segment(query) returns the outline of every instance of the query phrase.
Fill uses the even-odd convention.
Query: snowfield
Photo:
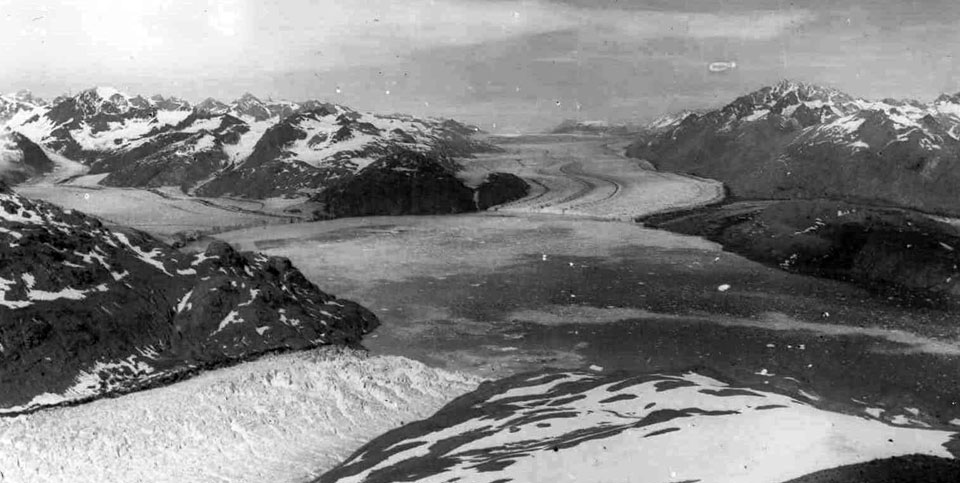
[[[800,398],[738,386],[696,373],[601,376],[583,372],[547,373],[536,375],[523,375],[492,383],[444,408],[426,424],[412,424],[372,441],[338,468],[318,481],[326,483],[451,482],[639,482],[768,483],[786,481],[820,470],[913,453],[953,459],[946,446],[953,433],[910,427],[907,420],[889,425],[872,418],[825,411]]]
[[[61,408],[13,418],[0,418],[0,482],[70,482],[74,483],[145,482],[301,482],[315,477],[334,466],[367,441],[392,428],[428,416],[454,398],[474,389],[481,381],[477,378],[432,368],[406,358],[382,356],[372,357],[353,350],[322,349],[272,356],[207,373],[173,385],[73,407]]]

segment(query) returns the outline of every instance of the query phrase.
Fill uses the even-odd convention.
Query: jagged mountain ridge
[[[45,100],[35,97],[30,91],[22,90],[15,93],[7,94],[0,94],[0,124],[5,123],[21,112],[28,112],[40,107],[47,105]]]
[[[140,389],[151,384],[180,377],[193,370],[250,357],[270,351],[306,348],[330,344],[356,344],[379,324],[375,316],[357,304],[323,293],[284,258],[236,252],[227,243],[215,242],[204,253],[184,254],[136,230],[108,230],[96,219],[43,202],[31,201],[0,185],[0,319],[0,414],[11,414]]]
[[[234,195],[264,197],[310,191],[337,179],[357,173],[388,153],[398,150],[429,154],[441,163],[448,163],[451,156],[466,156],[473,152],[487,149],[486,145],[472,140],[460,132],[466,127],[451,121],[439,122],[398,115],[388,116],[361,113],[338,105],[324,104],[315,108],[290,115],[267,129],[258,140],[248,156],[230,166],[215,179],[198,188],[197,193],[206,196]]]
[[[111,88],[98,87],[58,98],[52,104],[17,110],[6,123],[8,128],[59,154],[90,166],[92,174],[106,173],[105,185],[132,187],[180,186],[183,190],[213,196],[227,194],[256,197],[286,195],[320,190],[327,180],[354,173],[390,149],[400,147],[441,156],[467,156],[493,147],[469,138],[477,129],[451,120],[415,118],[401,115],[376,115],[325,102],[263,101],[248,93],[228,105],[210,98],[194,106],[178,98],[130,96]]]
[[[960,96],[942,96],[930,103],[888,99],[873,101],[855,98],[835,89],[796,82],[784,81],[738,98],[721,108],[700,114],[690,114],[666,128],[641,137],[628,148],[627,155],[648,160],[661,169],[688,173],[724,181],[735,198],[838,198],[899,206],[952,214],[960,212],[960,197],[955,187],[960,180],[960,102]]]

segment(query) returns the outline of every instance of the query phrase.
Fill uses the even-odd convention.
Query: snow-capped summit
[[[111,86],[97,86],[87,90],[87,92],[93,92],[102,99],[109,100],[116,96],[123,98],[129,97],[118,89]]]
[[[228,112],[230,108],[228,105],[214,98],[206,98],[195,106],[194,110],[200,114],[207,115],[220,115]]]
[[[99,86],[85,90],[74,96],[76,106],[80,113],[85,116],[94,116],[98,114],[119,115],[126,113],[134,109],[144,109],[150,107],[134,99],[135,98],[124,93],[115,88],[107,86]]]
[[[264,103],[272,115],[280,119],[283,119],[298,112],[310,109],[304,104],[311,104],[319,101],[308,101],[305,103],[299,103],[290,101],[267,99]]]
[[[208,98],[199,103],[193,108],[198,114],[206,116],[228,114],[249,123],[255,123],[268,121],[278,122],[298,112],[316,109],[325,106],[330,106],[331,104],[317,100],[309,100],[301,102],[295,102],[286,100],[262,99],[250,93],[245,93],[240,97],[228,104],[213,98]]]
[[[723,108],[720,112],[728,122],[751,122],[775,116],[793,119],[806,126],[829,120],[857,111],[856,100],[843,92],[832,88],[787,80],[783,80],[774,85],[762,88],[737,99]]]
[[[933,102],[938,103],[960,103],[960,92],[952,94],[943,93]]]
[[[263,121],[271,118],[273,115],[267,105],[254,95],[249,93],[245,93],[239,98],[233,102],[230,106],[231,113],[241,118],[248,118],[254,121]]]
[[[783,80],[740,97],[723,107],[697,116],[690,116],[655,135],[638,140],[627,150],[630,155],[645,159],[664,169],[693,173],[723,181],[735,195],[750,197],[855,197],[928,210],[960,212],[956,205],[955,187],[960,181],[960,107],[955,96],[944,95],[927,104],[914,100],[885,99],[876,101],[854,97],[832,88]]]
[[[150,104],[159,110],[176,111],[190,111],[192,108],[191,104],[187,101],[177,97],[165,97],[159,94],[155,94],[149,98]]]

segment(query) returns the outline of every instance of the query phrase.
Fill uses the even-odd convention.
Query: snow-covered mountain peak
[[[123,98],[129,97],[118,89],[111,86],[97,86],[88,90],[96,93],[96,95],[105,100],[110,100],[115,96],[119,96]]]
[[[784,80],[773,85],[765,87],[738,98],[720,111],[729,129],[731,122],[750,122],[765,119],[771,115],[776,115],[794,119],[804,126],[821,123],[854,112],[858,109],[856,99],[834,88],[799,82]]]
[[[775,84],[769,88],[772,95],[780,97],[786,96],[792,93],[797,93],[798,97],[804,100],[810,100],[819,99],[825,101],[835,97],[853,99],[850,96],[835,88],[816,84],[784,79]]]
[[[230,106],[216,99],[208,97],[199,103],[194,107],[194,110],[201,114],[210,115],[216,115],[223,114],[229,111]]]
[[[95,116],[99,114],[116,115],[122,115],[132,110],[149,108],[149,104],[141,97],[134,97],[126,94],[113,87],[105,86],[98,86],[83,91],[73,97],[76,106],[82,116],[87,117]]]
[[[694,173],[728,183],[732,192],[748,197],[837,197],[858,196],[862,199],[896,200],[905,205],[953,212],[956,208],[955,176],[960,144],[960,96],[944,95],[929,103],[895,99],[869,100],[850,96],[834,89],[793,82],[784,82],[743,95],[720,109],[689,117],[679,125],[637,140],[629,149],[630,155],[647,160],[659,168]]]
[[[187,101],[177,97],[165,97],[159,94],[156,94],[149,97],[150,104],[160,110],[177,111],[189,111],[194,107]]]
[[[255,121],[263,121],[275,116],[265,103],[251,93],[245,93],[239,98],[232,102],[230,106],[230,112],[241,118],[251,118]]]
[[[249,92],[246,92],[237,98],[235,102],[240,103],[263,103],[258,97],[253,94]]]

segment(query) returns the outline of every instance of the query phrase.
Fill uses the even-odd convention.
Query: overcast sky
[[[955,59],[960,50],[960,2],[949,0],[762,1],[758,0],[524,0],[300,0],[116,1],[98,0],[52,1],[0,0],[0,92],[27,88],[47,97],[96,85],[110,85],[130,93],[177,95],[195,101],[210,96],[230,100],[247,91],[264,98],[326,99],[363,109],[456,117],[498,131],[543,129],[565,119],[646,120],[672,110],[718,105],[748,91],[784,78],[830,85],[859,96],[931,99],[942,92],[960,92],[960,76]],[[718,73],[708,70],[709,63],[734,60],[736,68]]]

